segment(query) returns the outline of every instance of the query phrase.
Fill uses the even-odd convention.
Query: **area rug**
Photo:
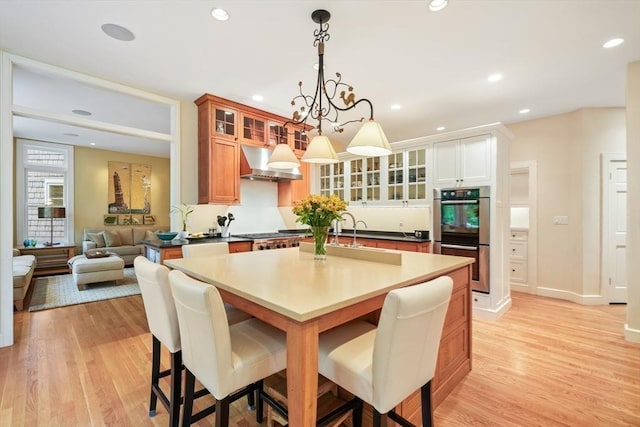
[[[109,299],[141,294],[139,288],[135,274],[134,268],[124,268],[124,278],[115,282],[108,282],[88,284],[86,290],[80,291],[74,283],[71,274],[34,278],[32,286],[34,287],[29,308],[29,311],[36,311]]]

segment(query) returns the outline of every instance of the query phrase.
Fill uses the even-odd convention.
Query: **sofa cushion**
[[[160,241],[160,239],[158,238],[155,230],[147,230],[144,237],[144,240],[151,241],[151,242]]]
[[[28,286],[29,283],[27,282],[31,277],[30,273],[33,267],[30,265],[19,265],[13,264],[13,288],[18,288]]]
[[[14,256],[12,260],[13,260],[13,266],[17,265],[30,266],[34,265],[36,260],[34,255],[21,255],[17,256]]]
[[[118,235],[119,235],[121,243],[121,245],[134,245],[133,235],[133,231],[131,227],[127,229],[117,229],[115,230]]]
[[[87,233],[87,237],[93,242],[95,243],[97,248],[100,248],[105,247],[105,241],[103,232],[98,232],[100,233]]]
[[[106,230],[103,233],[106,248],[107,247],[115,247],[122,246],[122,242],[121,241],[120,236],[116,231],[112,231]]]

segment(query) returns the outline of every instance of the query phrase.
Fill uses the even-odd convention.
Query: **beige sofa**
[[[13,248],[13,299],[15,308],[20,311],[24,309],[24,300],[30,287],[31,281],[36,265],[36,259],[34,255],[22,255],[20,250]]]
[[[82,246],[83,254],[92,249],[102,249],[116,254],[122,258],[126,265],[132,265],[135,258],[140,255],[144,255],[144,247],[140,241],[145,240],[156,239],[155,233],[158,231],[165,231],[170,228],[166,226],[152,226],[139,225],[135,226],[113,226],[97,228],[84,228]]]

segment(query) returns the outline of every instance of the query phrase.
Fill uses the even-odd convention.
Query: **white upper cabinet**
[[[440,142],[433,144],[434,166],[434,187],[459,187],[471,185],[490,185],[492,176],[491,141],[490,136],[482,135],[456,140]]]
[[[419,148],[393,153],[386,158],[386,198],[390,204],[400,203],[404,206],[408,206],[412,202],[426,202],[427,196],[427,148]]]

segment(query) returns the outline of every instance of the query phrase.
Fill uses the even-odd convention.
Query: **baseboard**
[[[583,305],[604,305],[609,303],[600,295],[581,295],[570,291],[554,289],[553,288],[537,287],[536,295],[560,299],[566,300]]]
[[[476,318],[488,320],[497,320],[508,311],[511,306],[512,302],[511,297],[507,296],[502,302],[495,307],[482,307],[472,306],[472,316]]]
[[[640,343],[640,329],[636,329],[632,328],[626,323],[625,322],[624,329],[625,339],[630,342],[639,343]]]

